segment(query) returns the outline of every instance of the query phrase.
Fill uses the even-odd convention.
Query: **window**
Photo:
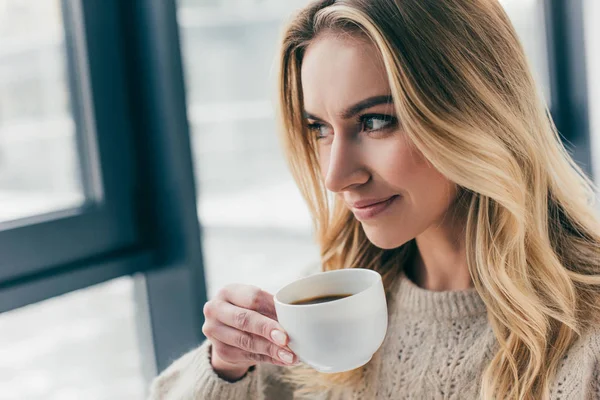
[[[103,40],[110,40],[110,6],[103,1],[103,12],[94,12],[93,23],[86,23],[84,15],[89,19],[92,2],[49,0],[0,0],[0,254],[0,335],[2,340],[0,368],[5,372],[0,380],[3,399],[142,398],[147,384],[143,377],[135,327],[136,315],[133,298],[134,279],[128,277],[52,299],[45,299],[149,267],[147,253],[130,251],[134,245],[141,247],[134,222],[130,134],[124,117],[125,103],[119,84],[114,46],[104,46]]]
[[[540,90],[549,106],[552,104],[551,91],[548,62],[547,39],[544,4],[544,0],[500,0],[512,22],[523,46],[531,66],[533,75],[539,86]]]
[[[79,399],[109,400],[118,399],[143,399],[146,387],[142,371],[142,363],[136,328],[136,307],[133,294],[133,278],[125,277],[11,311],[0,315],[0,370],[4,372],[0,375],[1,399],[6,400],[56,400]]]
[[[183,85],[169,84],[164,90],[155,79],[137,80],[145,74],[165,66],[165,60],[179,61],[179,56],[152,55],[150,61],[140,59],[144,51],[153,52],[164,42],[167,49],[179,51],[176,37],[165,37],[156,20],[150,21],[150,13],[162,7],[156,15],[175,27],[174,2],[123,2],[116,0],[25,0],[0,0],[0,189],[0,254],[0,322],[12,339],[1,352],[23,368],[44,360],[25,380],[11,373],[7,375],[16,398],[30,398],[49,390],[59,398],[115,398],[115,392],[99,391],[105,376],[97,375],[95,384],[87,370],[101,373],[89,364],[71,374],[56,367],[62,360],[66,366],[80,362],[67,349],[63,359],[55,352],[28,359],[31,353],[9,351],[12,344],[23,348],[49,345],[39,327],[66,337],[74,333],[62,329],[72,325],[83,336],[101,335],[107,326],[97,323],[86,329],[72,307],[83,299],[104,298],[107,303],[123,301],[122,309],[94,310],[112,316],[127,310],[127,297],[134,293],[143,351],[137,353],[141,363],[130,357],[124,366],[129,369],[117,383],[125,398],[143,398],[139,387],[147,388],[149,378],[185,349],[197,344],[201,337],[201,307],[205,298],[198,224],[185,221],[197,221],[191,167],[181,160],[190,159],[187,129],[181,131],[180,140],[173,140],[175,130],[154,122],[148,128],[149,115],[186,127],[187,119],[169,111],[168,117],[159,114],[179,98],[183,101]],[[86,342],[100,350],[93,358],[116,357],[126,347],[129,355],[134,345],[131,318],[115,328],[123,343],[112,339]],[[145,272],[134,285],[125,284],[126,290],[105,295],[93,288],[52,301],[47,299],[138,272]],[[49,321],[42,318],[60,307],[72,320]],[[149,111],[137,112],[154,101],[164,101],[167,106]],[[161,70],[156,77],[182,79],[180,69],[170,74]],[[47,382],[50,373],[65,374],[59,383]],[[150,46],[138,43],[154,35],[161,37]],[[142,363],[146,379],[140,384],[138,365]],[[167,298],[160,290],[169,285],[174,287]],[[165,91],[178,86],[174,96],[164,96]],[[168,144],[148,147],[160,140]],[[97,317],[110,324],[111,318]]]
[[[42,2],[14,0],[1,0],[0,5],[0,125],[0,222],[82,206],[85,200],[81,181],[75,122],[72,113],[67,70],[67,61],[62,16],[59,0]]]
[[[137,240],[132,205],[133,194],[131,157],[125,157],[129,148],[123,99],[119,102],[118,76],[114,72],[114,49],[105,47],[103,41],[110,31],[108,26],[85,25],[83,5],[78,1],[68,1],[0,0],[0,254],[0,283],[31,277],[54,268],[131,246]],[[103,28],[102,36],[92,30]],[[101,20],[103,15],[99,12],[94,18]]]

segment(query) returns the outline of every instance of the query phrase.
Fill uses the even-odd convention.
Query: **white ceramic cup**
[[[289,347],[302,361],[320,372],[331,373],[347,371],[360,367],[368,362],[381,345],[386,334],[388,319],[386,298],[380,274],[374,270],[352,268],[319,273],[296,281],[280,289],[274,297],[275,306],[279,323],[286,331],[290,338]],[[350,293],[349,297],[323,303],[304,305],[293,305],[294,302],[316,297]]]

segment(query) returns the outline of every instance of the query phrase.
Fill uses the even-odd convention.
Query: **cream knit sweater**
[[[383,345],[366,369],[365,382],[361,389],[334,395],[325,393],[318,397],[324,399],[456,399],[465,400],[478,398],[481,374],[496,350],[496,341],[487,319],[485,306],[475,289],[451,292],[433,292],[419,288],[403,275],[388,305],[390,316],[388,333]],[[153,382],[150,396],[151,400],[235,400],[241,399],[266,400],[284,400],[293,398],[291,389],[278,380],[279,367],[260,365],[238,382],[230,383],[219,378],[212,369],[209,359],[210,343],[206,343],[177,360]],[[600,400],[600,326],[582,336],[565,356],[552,386],[551,400]]]

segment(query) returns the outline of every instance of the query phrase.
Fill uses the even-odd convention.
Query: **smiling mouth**
[[[351,208],[352,211],[356,217],[358,219],[362,221],[374,218],[382,213],[388,209],[395,201],[401,197],[398,195],[394,195],[387,199],[374,203],[365,206],[357,207],[355,206]]]

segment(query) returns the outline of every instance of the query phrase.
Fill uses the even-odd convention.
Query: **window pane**
[[[547,43],[545,18],[544,7],[544,0],[500,0],[511,20],[523,45],[525,52],[528,57],[534,76],[539,86],[541,92],[549,105],[551,104],[551,97],[549,73]]]
[[[200,219],[202,223],[207,282],[210,295],[227,283],[236,282],[252,283],[273,291],[281,284],[299,275],[309,265],[318,260],[318,253],[311,237],[310,217],[286,166],[277,138],[272,104],[274,79],[272,72],[280,30],[284,21],[294,9],[306,4],[308,0],[249,0],[179,0],[178,21],[180,25],[186,76],[188,105],[197,180]]]
[[[71,113],[71,102],[68,79],[64,29],[61,12],[60,0],[0,0],[0,222],[41,214],[81,205],[84,199],[81,181],[74,122]]]
[[[125,277],[8,312],[0,315],[0,400],[68,400],[91,399],[97,400],[134,399],[144,399],[146,384],[144,380],[136,332],[135,317],[136,313],[133,295],[133,278]]]

